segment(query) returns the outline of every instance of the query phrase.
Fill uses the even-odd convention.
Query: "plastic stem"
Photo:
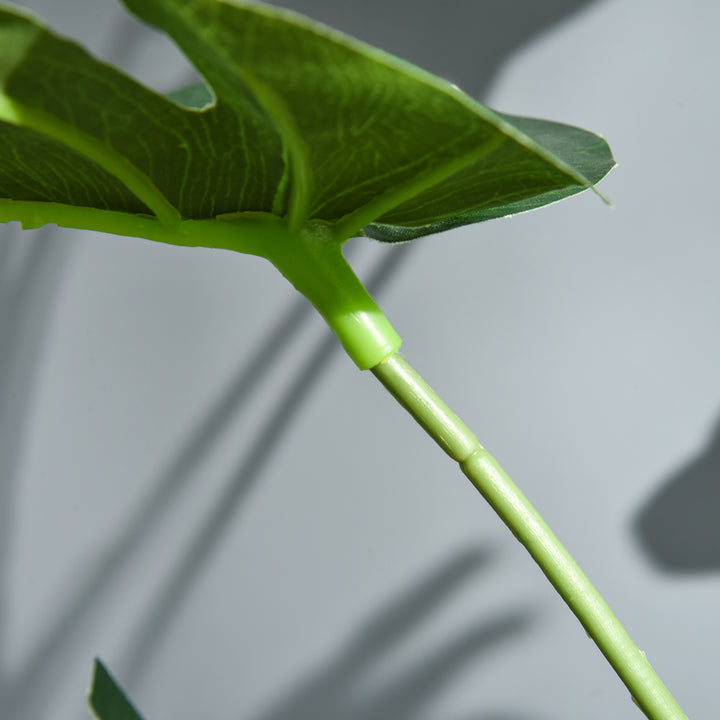
[[[634,700],[650,720],[688,720],[686,716],[655,672],[645,656],[637,647],[590,581],[522,493],[467,427],[399,354],[395,353],[371,369],[377,378],[450,457],[458,462],[463,472],[527,550],[565,601],[630,691]]]
[[[330,226],[321,223],[307,224],[299,233],[280,233],[265,247],[265,255],[299,291],[309,299],[336,335],[348,354],[360,369],[369,369],[399,349],[401,342],[400,338],[356,276],[342,254],[342,245],[334,240]]]

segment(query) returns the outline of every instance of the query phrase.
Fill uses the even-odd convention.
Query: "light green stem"
[[[265,254],[315,306],[338,336],[346,350],[361,369],[370,369],[388,390],[449,456],[460,464],[461,469],[528,551],[576,616],[630,691],[634,700],[650,720],[688,720],[685,715],[646,659],[577,564],[524,496],[473,434],[399,354],[400,339],[343,258],[340,244],[333,241],[333,229],[320,224],[309,224],[300,234],[279,232]]]
[[[650,720],[687,720],[686,716],[655,672],[645,656],[637,647],[584,573],[521,492],[466,426],[397,352],[371,369],[374,374],[397,400],[442,448],[446,453],[460,464],[461,469],[531,555],[576,616],[630,691],[634,700]]]

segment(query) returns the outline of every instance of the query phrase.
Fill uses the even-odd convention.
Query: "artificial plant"
[[[48,30],[37,18],[9,4],[0,7],[0,220],[34,228],[47,224],[140,237],[169,244],[230,250],[265,257],[317,308],[358,368],[371,371],[462,470],[534,558],[630,690],[634,700],[651,720],[678,720],[686,717],[585,575],[536,512],[477,439],[399,354],[400,338],[346,263],[341,249],[349,238],[363,235],[388,243],[411,240],[443,230],[537,208],[595,186],[615,163],[603,138],[578,128],[547,121],[509,116],[485,108],[454,86],[414,66],[296,14],[259,3],[234,0],[122,0],[129,10],[172,37],[206,82],[163,97]],[[99,664],[90,703],[102,720],[134,712]]]

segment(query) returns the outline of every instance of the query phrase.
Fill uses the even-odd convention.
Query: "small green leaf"
[[[141,716],[135,709],[118,686],[101,661],[95,658],[91,687],[88,699],[88,704],[94,715],[99,720],[142,720]]]
[[[363,233],[385,241],[406,240],[440,230],[540,207],[593,186],[615,165],[605,140],[584,130],[555,123],[501,115],[481,105],[454,86],[410,64],[292,12],[256,2],[210,0],[122,0],[131,11],[171,36],[208,83],[163,97],[95,58],[73,43],[55,36],[32,15],[10,7],[0,8],[0,221],[20,212],[28,227],[48,219],[58,207],[74,208],[75,227],[82,227],[83,209],[157,218],[166,230],[185,220],[202,220],[243,213],[270,214],[287,219],[294,229],[313,219],[331,225],[336,238]],[[103,217],[96,215],[85,226],[97,227]],[[57,212],[62,222],[68,222],[68,212]]]

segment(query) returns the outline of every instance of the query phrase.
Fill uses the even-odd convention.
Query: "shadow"
[[[366,0],[362,3],[342,2],[335,0],[279,0],[273,4],[293,9],[407,60],[456,84],[473,97],[481,99],[487,95],[500,67],[517,51],[541,35],[598,0],[546,0],[539,2],[524,0],[459,0],[449,3],[442,3],[435,0],[414,0],[413,4],[383,0]]]
[[[24,448],[25,431],[36,387],[38,373],[43,363],[44,347],[64,267],[69,255],[68,248],[49,241],[50,232],[44,231],[29,233],[19,241],[19,230],[8,228],[3,230],[0,239],[0,648],[4,647],[7,630],[8,567],[13,546],[18,474]],[[4,717],[5,700],[10,692],[11,684],[0,668],[0,716]]]
[[[124,676],[129,684],[142,677],[155,649],[159,647],[163,637],[172,624],[186,594],[204,565],[237,516],[244,501],[261,476],[267,462],[271,461],[284,437],[293,425],[304,403],[322,377],[330,361],[337,356],[340,347],[336,338],[329,331],[292,379],[276,406],[249,445],[252,449],[226,484],[225,490],[217,499],[213,508],[199,524],[199,529],[187,545],[187,551],[182,555],[175,569],[158,594],[144,620],[132,634],[135,639],[127,653],[127,671]],[[396,268],[411,247],[406,245],[401,251],[392,254],[387,262],[380,263],[366,284],[371,295],[378,294],[394,274]],[[311,307],[305,299],[297,301],[302,314],[311,311]],[[287,341],[288,336],[275,332],[272,337],[281,342]],[[268,368],[258,357],[258,371]],[[170,467],[181,472],[181,464],[175,461]]]
[[[58,291],[61,275],[68,254],[67,248],[49,241],[49,231],[38,231],[20,240],[13,228],[0,238],[0,369],[0,485],[0,492],[7,491],[9,479],[15,476],[18,460],[22,450],[27,408],[30,406],[38,370],[42,365],[44,343],[53,313],[53,303]],[[0,513],[8,510],[8,504],[0,501]],[[1,523],[1,532],[7,528],[7,524]]]
[[[282,356],[281,349],[301,330],[313,309],[303,300],[297,300],[270,331],[249,362],[229,385],[222,389],[206,414],[181,445],[179,451],[156,480],[149,485],[150,491],[135,511],[129,514],[130,520],[112,544],[98,555],[50,631],[42,639],[19,674],[15,677],[0,709],[8,708],[12,717],[35,717],[20,714],[39,704],[43,692],[37,689],[51,685],[48,678],[72,656],[74,647],[96,621],[102,621],[103,601],[110,600],[118,588],[114,585],[122,572],[148,541],[162,514],[170,510],[173,502],[188,485],[198,477],[196,471],[222,438],[240,407],[250,400],[265,373],[271,372],[275,362]]]
[[[282,351],[302,330],[313,309],[305,299],[298,298],[270,330],[251,358],[231,383],[223,388],[205,415],[180,446],[179,450],[156,480],[148,484],[151,489],[111,546],[99,554],[49,632],[44,635],[20,672],[12,677],[5,692],[0,692],[0,710],[7,710],[10,717],[37,717],[53,687],[60,685],[67,661],[92,627],[103,620],[103,603],[117,591],[116,583],[122,572],[150,539],[163,514],[169,512],[174,501],[198,476],[197,471],[231,426],[233,419],[282,357]],[[161,591],[137,634],[130,674],[141,671],[151,654],[150,650],[169,627],[183,597],[238,510],[242,501],[261,473],[265,461],[272,457],[274,444],[279,442],[328,362],[338,349],[337,340],[330,334],[312,354],[304,370],[292,382],[290,388],[259,433],[251,454],[231,479],[210,516],[200,523],[200,528],[174,574]],[[371,293],[380,291],[410,248],[406,246],[374,271],[367,285]]]
[[[537,716],[531,719],[531,717],[525,714],[521,716],[514,714],[508,714],[504,712],[493,712],[489,714],[484,713],[479,715],[474,715],[463,718],[459,718],[458,720],[538,720]]]
[[[513,714],[511,715],[504,712],[497,713],[493,712],[494,713],[469,716],[457,720],[531,720],[530,716],[526,715],[521,716]],[[537,720],[537,718],[533,718],[532,720]]]
[[[528,627],[531,617],[530,611],[517,609],[507,610],[487,620],[463,629],[398,674],[383,668],[383,662],[389,654],[429,622],[431,614],[439,611],[443,603],[459,592],[460,586],[485,566],[489,558],[486,552],[467,551],[433,569],[418,583],[398,595],[394,600],[374,614],[331,659],[310,673],[274,704],[257,715],[252,720],[316,720],[321,717],[336,720],[408,720],[421,717],[424,709],[463,666],[490,652],[496,646],[509,641]]]
[[[637,514],[633,522],[633,531],[642,548],[657,567],[667,572],[681,573],[706,572],[720,569],[720,419],[709,441],[700,454],[671,476],[654,496],[647,501]]]

